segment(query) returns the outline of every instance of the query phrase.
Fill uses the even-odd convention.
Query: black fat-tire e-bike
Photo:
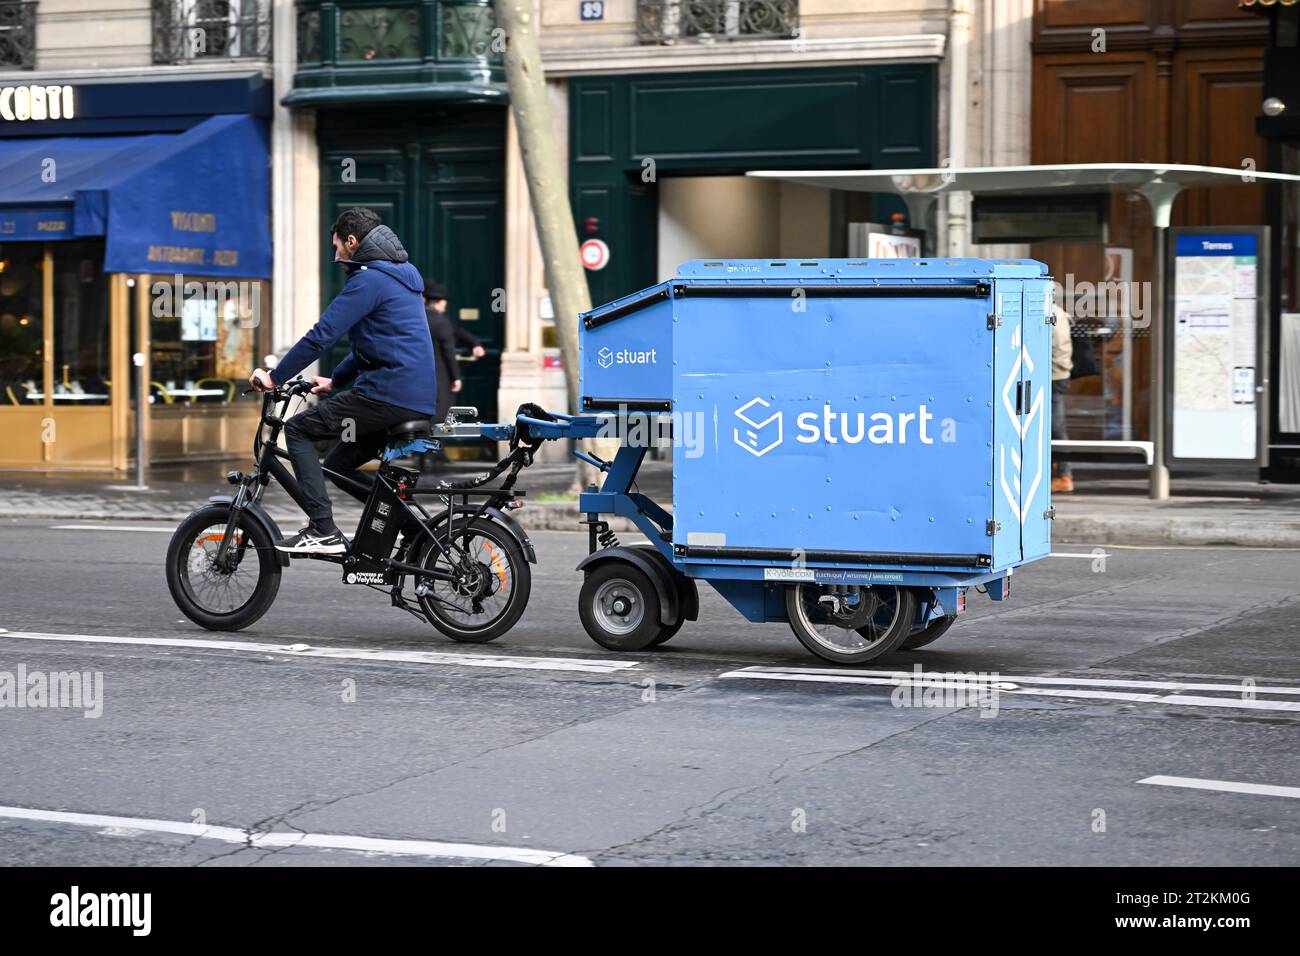
[[[403,456],[435,450],[432,422],[418,419],[391,427],[373,484],[325,468],[333,483],[366,505],[346,553],[305,556],[342,565],[344,583],[389,591],[392,605],[408,611],[458,642],[486,643],[509,630],[521,616],[529,598],[535,554],[525,532],[508,513],[524,493],[513,489],[519,470],[531,463],[536,444],[513,442],[510,454],[486,473],[463,481],[443,481],[430,488],[418,488],[419,473],[394,464]],[[180,610],[197,624],[212,630],[237,630],[253,624],[267,612],[278,593],[281,571],[290,557],[274,548],[282,533],[260,502],[273,477],[302,508],[302,492],[278,443],[292,400],[311,391],[312,383],[300,379],[264,392],[260,421],[254,439],[254,469],[251,473],[231,472],[225,477],[238,488],[233,496],[217,496],[183,520],[170,541],[165,572],[170,592]],[[432,495],[438,502],[431,515],[416,499]],[[507,470],[509,474],[498,487],[483,487]],[[415,601],[405,595],[410,584]]]

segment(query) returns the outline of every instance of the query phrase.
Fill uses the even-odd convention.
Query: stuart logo
[[[657,349],[639,350],[621,349],[615,352],[606,346],[601,348],[598,354],[598,364],[603,368],[608,368],[616,364],[623,365],[645,365],[657,363]]]
[[[855,445],[935,444],[936,438],[930,431],[936,417],[923,402],[910,411],[884,412],[839,412],[829,403],[824,403],[819,411],[804,411],[795,415],[795,441],[802,444]],[[735,443],[757,457],[761,457],[783,442],[783,411],[768,412],[772,404],[757,396],[734,412],[746,428],[736,428],[733,433]],[[956,423],[951,419],[944,419],[940,424],[943,430],[938,440],[945,443],[956,442]]]
[[[771,403],[757,397],[735,411],[735,415],[745,424],[743,440],[741,427],[733,430],[734,442],[758,458],[780,445],[783,439],[783,426],[782,413],[778,410],[760,421],[756,420],[771,408]]]

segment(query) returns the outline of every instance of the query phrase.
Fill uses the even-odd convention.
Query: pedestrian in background
[[[1073,350],[1070,319],[1063,309],[1056,306],[1052,337],[1052,421],[1051,436],[1053,440],[1068,440],[1067,421],[1067,397],[1071,381],[1073,364]],[[1071,466],[1068,460],[1056,461],[1053,454],[1051,489],[1053,493],[1072,493],[1074,489]]]
[[[461,391],[462,384],[458,360],[456,354],[456,336],[454,324],[446,312],[447,296],[445,288],[435,280],[426,280],[424,287],[425,311],[433,346],[437,376],[436,420],[443,421],[452,403],[452,395]]]
[[[437,310],[447,317],[454,334],[455,347],[469,349],[475,358],[482,358],[486,353],[486,349],[476,337],[450,316],[448,309],[447,289],[442,284],[431,280],[426,286],[426,301],[429,306]]]

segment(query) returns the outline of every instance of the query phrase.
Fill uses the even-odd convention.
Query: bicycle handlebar
[[[266,395],[275,400],[279,400],[310,392],[315,384],[305,379],[297,378],[283,385],[261,390],[254,388],[245,389],[241,394],[246,395],[256,393]]]

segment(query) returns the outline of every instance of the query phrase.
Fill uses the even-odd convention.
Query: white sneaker
[[[296,555],[319,554],[341,554],[347,551],[348,544],[340,532],[321,532],[309,525],[301,530],[295,535],[281,539],[275,546],[277,550]]]

